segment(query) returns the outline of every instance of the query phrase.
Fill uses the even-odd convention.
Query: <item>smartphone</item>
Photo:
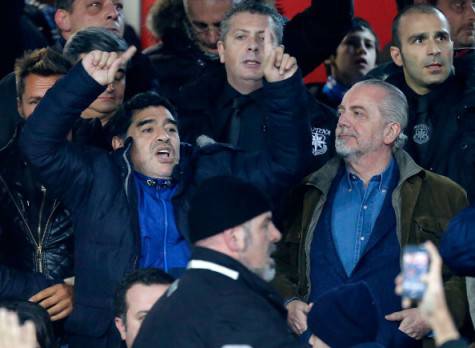
[[[421,301],[426,289],[426,284],[422,281],[422,277],[428,273],[429,269],[429,255],[427,251],[424,247],[416,245],[408,245],[403,250],[402,275],[403,275],[402,296],[410,299],[414,301]]]

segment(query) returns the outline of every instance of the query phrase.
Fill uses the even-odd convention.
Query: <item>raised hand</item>
[[[298,68],[297,62],[295,58],[284,52],[284,46],[274,46],[273,43],[276,39],[270,29],[266,29],[264,35],[264,62],[263,66],[264,78],[269,82],[278,82],[289,78],[294,75]]]
[[[83,67],[90,76],[100,84],[105,86],[113,82],[118,71],[126,65],[126,64],[136,52],[136,48],[132,45],[124,53],[110,52],[105,52],[96,50],[88,53],[82,60]]]

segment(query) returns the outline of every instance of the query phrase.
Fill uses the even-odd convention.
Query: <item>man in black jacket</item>
[[[195,81],[199,77],[220,68],[219,59],[217,52],[217,43],[220,37],[220,25],[226,12],[230,11],[240,1],[232,0],[164,0],[153,7],[150,13],[152,30],[160,38],[161,43],[155,47],[149,48],[146,52],[156,68],[163,94],[175,102],[182,86]],[[287,52],[296,58],[300,68],[305,76],[317,67],[334,51],[349,28],[351,19],[353,15],[353,0],[337,0],[333,1],[317,0],[312,0],[311,5],[286,23],[282,40]],[[254,0],[255,3],[270,3],[263,0]],[[279,8],[279,0],[275,5]]]
[[[450,178],[462,186],[472,201],[475,193],[475,112],[475,92],[473,87],[474,71],[473,66],[463,71],[453,69],[453,43],[450,36],[449,24],[443,13],[434,7],[426,5],[412,6],[400,13],[393,23],[393,44],[391,54],[393,61],[402,68],[386,77],[386,81],[400,88],[407,97],[409,105],[408,142],[405,148],[418,164],[425,168]]]
[[[190,197],[196,186],[206,178],[222,174],[238,176],[255,184],[276,199],[300,178],[309,155],[310,136],[307,118],[294,105],[305,88],[294,59],[283,53],[283,48],[276,46],[276,39],[268,32],[266,43],[269,54],[263,63],[265,74],[264,96],[269,110],[268,132],[269,146],[261,153],[248,154],[217,144],[194,149],[180,142],[172,107],[159,96],[151,94],[140,95],[125,105],[123,114],[116,119],[114,146],[117,150],[111,154],[101,150],[74,146],[64,140],[66,134],[80,114],[115,77],[115,73],[133,55],[133,48],[122,54],[95,51],[90,53],[63,79],[52,88],[26,123],[21,140],[23,149],[46,183],[47,187],[57,194],[72,212],[75,231],[75,309],[66,323],[71,347],[114,347],[120,339],[112,323],[113,316],[112,299],[115,287],[124,274],[140,267],[157,264],[167,271],[177,271],[185,266],[189,256],[187,215]]]
[[[225,68],[209,74],[182,89],[177,103],[182,139],[193,144],[197,137],[204,134],[219,142],[229,143],[245,151],[262,151],[267,144],[268,112],[263,95],[264,74],[262,62],[267,53],[263,44],[265,32],[271,32],[277,39],[277,44],[281,44],[285,35],[283,18],[273,8],[255,1],[245,1],[231,8],[221,23],[221,36],[217,45],[221,62]],[[333,139],[337,119],[333,110],[318,102],[306,91],[302,91],[302,95],[294,103],[295,107],[306,113],[311,121],[312,137],[312,151],[315,159],[311,164],[311,170],[316,170],[334,155]]]
[[[20,271],[41,273],[45,278],[55,280],[55,283],[62,283],[64,279],[73,277],[73,233],[70,214],[56,198],[52,197],[35,175],[31,166],[20,151],[18,143],[18,129],[5,148],[0,149],[0,231],[0,255],[2,264]],[[41,49],[26,55],[16,63],[18,104],[19,113],[25,119],[29,117],[38,103],[49,88],[61,77],[68,72],[71,66],[70,62],[52,49]],[[43,290],[34,296],[31,300],[42,304],[48,310],[52,320],[62,319],[72,312],[73,286],[66,284],[59,284]]]
[[[157,343],[163,348],[218,348],[230,345],[244,347],[258,347],[262,348],[281,347],[300,347],[296,337],[292,335],[286,324],[286,310],[280,297],[266,282],[271,281],[275,274],[274,261],[270,256],[281,236],[272,221],[271,207],[265,196],[254,186],[232,177],[218,176],[205,181],[198,189],[192,200],[189,214],[190,238],[195,247],[186,271],[180,279],[170,286],[169,290],[151,309],[143,324],[134,344],[134,348],[147,348],[156,347]]]

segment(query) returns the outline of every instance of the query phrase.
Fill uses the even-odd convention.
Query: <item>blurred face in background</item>
[[[336,55],[331,58],[331,66],[332,76],[340,83],[349,87],[358,81],[371,70],[376,66],[377,54],[376,38],[370,30],[366,29],[362,29],[348,33],[341,42],[337,48]]]
[[[232,0],[184,0],[184,5],[186,14],[189,21],[191,32],[198,46],[206,53],[215,55],[218,53],[217,49],[217,45],[220,35],[220,24],[226,13],[232,6]]]

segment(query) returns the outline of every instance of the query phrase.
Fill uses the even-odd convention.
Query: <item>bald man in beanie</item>
[[[275,275],[274,262],[270,255],[274,249],[274,244],[280,240],[281,235],[272,222],[271,208],[266,196],[253,186],[236,178],[220,176],[204,181],[192,199],[189,215],[190,238],[194,246],[191,259],[183,276],[172,285],[166,294],[153,307],[144,321],[133,348],[157,347],[158,342],[161,348],[176,348],[185,347],[202,348],[222,347],[227,345],[268,348],[275,347],[302,347],[287,328],[286,319],[287,313],[282,300],[267,283]]]

